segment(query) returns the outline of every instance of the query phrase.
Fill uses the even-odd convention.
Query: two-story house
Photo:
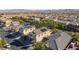
[[[53,34],[52,35],[48,37],[48,41],[46,42],[46,46],[51,49],[56,50],[61,50],[66,49],[71,42],[72,37],[65,32],[63,31],[58,31],[57,33]]]
[[[20,22],[18,21],[13,21],[12,24],[12,29],[16,31],[19,31],[20,27]]]
[[[7,27],[9,27],[11,25],[12,21],[13,20],[8,19],[10,20],[6,20],[5,25]]]
[[[27,27],[23,29],[23,33],[24,35],[28,35],[29,33],[34,31],[35,30],[35,26],[33,26],[27,25],[29,26],[25,26]]]
[[[29,35],[30,38],[35,39],[36,42],[39,42],[43,40],[43,38],[47,37],[51,35],[51,30],[45,27],[44,27],[37,29],[31,33]]]

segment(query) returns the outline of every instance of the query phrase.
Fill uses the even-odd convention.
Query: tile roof
[[[47,41],[49,45],[50,48],[57,50],[59,49],[60,50],[64,49],[68,44],[71,40],[72,38],[66,33],[62,31],[59,31],[53,35],[50,36],[48,41]]]
[[[34,32],[36,35],[46,31],[47,31],[51,30],[45,27],[41,27],[43,28],[40,28],[34,31]]]

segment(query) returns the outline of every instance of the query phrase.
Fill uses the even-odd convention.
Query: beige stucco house
[[[43,40],[43,38],[47,37],[51,35],[51,30],[45,27],[43,27],[38,29],[37,29],[31,33],[30,32],[29,37],[35,39],[37,43],[38,42],[39,42]]]
[[[23,33],[24,35],[28,35],[29,33],[34,31],[35,30],[35,26],[32,26],[28,25],[25,29],[24,27]]]
[[[6,20],[5,25],[7,27],[8,27],[12,24],[12,20],[8,19],[10,20]]]

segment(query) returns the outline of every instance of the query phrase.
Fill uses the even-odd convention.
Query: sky
[[[79,1],[77,0],[0,0],[0,9],[79,9]]]

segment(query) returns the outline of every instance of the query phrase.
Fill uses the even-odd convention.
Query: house
[[[12,24],[12,29],[16,31],[17,33],[19,31],[20,27],[20,22],[18,21],[13,21]]]
[[[19,26],[20,24],[20,22],[18,21],[14,21],[12,22],[13,26]]]
[[[71,36],[66,33],[62,31],[58,31],[58,32],[54,34],[47,38],[50,39],[46,42],[46,46],[51,49],[56,50],[62,50],[66,48],[70,42],[72,38]]]
[[[34,20],[39,21],[41,20],[41,17],[35,17]]]
[[[6,24],[5,30],[8,31],[9,30],[18,32],[21,26],[19,22],[17,21],[8,20],[7,22],[6,20],[5,26]]]
[[[2,16],[1,18],[0,16],[0,20],[3,20],[1,21],[6,22],[7,18],[6,18]]]
[[[27,19],[32,20],[39,21],[44,18],[40,16],[28,16],[29,18]]]
[[[29,37],[36,40],[36,42],[39,42],[43,40],[43,38],[47,37],[51,35],[51,30],[45,27],[44,27],[37,29],[31,33],[30,32]]]
[[[31,24],[28,22],[24,22],[23,26],[25,27],[29,25]]]
[[[70,22],[66,24],[65,29],[71,31],[79,31],[79,26],[78,22],[73,21],[75,22]]]
[[[12,21],[13,20],[8,19],[10,20],[6,20],[5,25],[7,27],[9,27],[11,25]]]
[[[23,29],[23,33],[24,35],[28,35],[29,33],[34,31],[35,30],[35,26],[33,26],[27,25],[29,26],[25,26],[27,27]]]
[[[2,28],[5,24],[1,19],[0,22],[0,28]]]

